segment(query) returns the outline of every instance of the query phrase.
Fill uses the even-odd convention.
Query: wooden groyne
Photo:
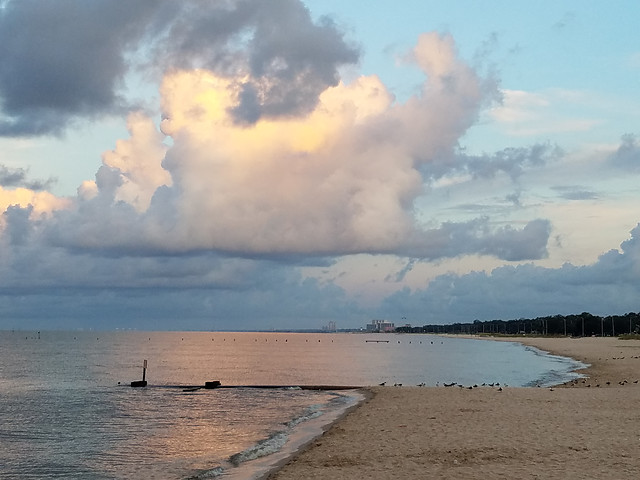
[[[222,385],[219,380],[205,381],[204,384],[196,385],[148,385],[146,378],[146,372],[148,364],[146,358],[143,362],[143,371],[142,380],[129,382],[131,387],[153,387],[158,388],[181,389],[184,391],[197,391],[201,389],[207,390],[236,388],[255,389],[289,389],[312,390],[347,390],[360,389],[365,387],[359,386],[331,385]],[[117,385],[122,385],[119,381]]]
[[[215,387],[206,387],[202,385],[149,385],[148,388],[182,389],[184,391],[190,391],[218,389],[290,389],[327,391],[334,390],[351,390],[365,388],[362,386],[333,385],[219,385]]]

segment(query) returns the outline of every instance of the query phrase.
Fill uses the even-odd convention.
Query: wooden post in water
[[[146,375],[147,364],[147,360],[145,359],[143,363],[143,376],[141,381],[135,381],[131,382],[131,387],[145,387],[147,386]]]

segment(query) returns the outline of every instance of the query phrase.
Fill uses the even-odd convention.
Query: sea
[[[516,343],[430,335],[339,333],[168,332],[98,331],[48,332],[0,331],[0,479],[201,479],[212,478],[245,480],[261,478],[322,432],[330,424],[365,398],[359,387],[385,384],[389,389],[420,385],[436,387],[449,383],[468,386],[550,386],[574,379],[585,365],[568,358],[556,356]],[[131,382],[142,380],[144,363],[147,387],[131,388]],[[218,388],[203,388],[206,382],[221,382]]]

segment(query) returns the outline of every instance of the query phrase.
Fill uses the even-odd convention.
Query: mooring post
[[[131,387],[146,387],[147,385],[146,378],[147,360],[145,359],[143,363],[143,376],[141,381],[135,381],[131,382]]]

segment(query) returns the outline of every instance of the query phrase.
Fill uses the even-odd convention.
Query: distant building
[[[373,320],[371,323],[366,325],[367,332],[391,332],[395,331],[395,327],[394,323],[389,322],[385,320]]]
[[[329,320],[328,325],[322,327],[322,330],[328,332],[336,332],[337,330],[336,322],[334,321],[330,321]]]

